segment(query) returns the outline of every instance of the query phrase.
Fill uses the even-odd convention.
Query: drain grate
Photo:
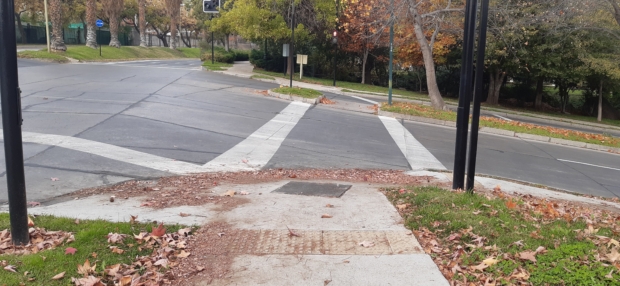
[[[292,181],[272,192],[279,193],[295,195],[315,196],[326,197],[334,197],[338,198],[342,196],[345,192],[351,188],[351,185],[347,185],[328,183],[316,183],[300,182]]]

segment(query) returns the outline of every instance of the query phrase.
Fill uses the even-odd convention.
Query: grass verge
[[[612,147],[620,147],[620,139],[610,136],[598,134],[594,134],[545,126],[541,126],[532,124],[515,121],[508,121],[500,119],[482,116],[480,119],[480,127],[487,127],[501,129],[521,133],[537,135],[568,140],[588,143]],[[449,121],[456,121],[456,113],[451,111],[436,110],[429,106],[421,105],[410,103],[394,102],[392,106],[387,105],[387,103],[382,103],[381,110],[396,113],[423,117]]]
[[[322,96],[322,93],[318,91],[310,89],[297,87],[289,88],[291,87],[282,87],[271,90],[277,93],[291,95],[300,96],[300,97],[313,99]]]
[[[65,63],[70,61],[60,53],[49,53],[46,51],[23,51],[18,53],[18,58],[36,59],[40,59],[59,63]]]
[[[95,221],[81,221],[77,224],[75,219],[62,218],[50,216],[39,216],[33,219],[36,227],[43,228],[49,231],[56,231],[60,230],[74,233],[75,242],[60,245],[53,249],[39,252],[35,254],[21,255],[0,255],[0,262],[3,267],[10,265],[16,266],[16,273],[2,270],[0,274],[0,285],[69,285],[72,277],[83,277],[78,272],[77,264],[83,265],[87,258],[92,266],[96,263],[95,273],[103,274],[106,266],[117,264],[131,264],[137,256],[150,255],[154,249],[140,248],[135,242],[132,235],[145,231],[150,232],[153,226],[144,224],[114,223],[99,220]],[[120,233],[129,235],[124,244],[116,245],[124,251],[120,254],[111,251],[107,236],[110,233]],[[0,213],[0,230],[9,228],[9,215],[5,213]],[[77,249],[74,255],[64,253],[67,246]],[[50,279],[61,272],[66,272],[63,279],[56,280]],[[179,226],[166,226],[168,232],[178,231]]]
[[[275,80],[275,78],[270,76],[262,75],[254,75],[250,78],[255,79],[262,79]]]
[[[352,92],[381,93],[380,95],[387,96],[388,91],[387,87],[376,86],[372,85],[357,83],[341,81],[337,81],[336,86],[349,90]],[[299,75],[297,72],[293,77],[294,80],[303,82],[323,85],[328,86],[333,86],[333,79],[328,79],[311,77],[305,76],[299,81]],[[417,92],[402,90],[398,90],[394,89],[392,93],[408,98],[415,99],[428,98],[428,96]],[[289,78],[280,73],[272,72],[261,70],[255,69],[254,73],[262,74],[274,77],[285,78]]]
[[[92,49],[85,46],[68,46],[64,55],[68,57],[83,61],[94,61],[117,60],[145,59],[168,58],[186,58],[186,53],[189,53],[187,49],[185,53],[181,51],[160,47],[150,47],[124,46],[120,48],[116,48],[108,46],[102,46],[101,57],[99,54],[99,49]]]
[[[447,279],[458,285],[516,285],[522,283],[529,285],[620,285],[620,259],[618,237],[619,226],[617,214],[559,202],[551,202],[534,198],[509,198],[498,189],[489,194],[470,194],[445,190],[433,187],[412,188],[385,190],[387,197],[398,209],[405,221],[406,227],[413,230],[424,249],[433,259]]]
[[[202,66],[207,68],[208,70],[215,71],[221,71],[225,70],[230,67],[232,67],[232,64],[226,63],[217,62],[211,63],[211,61],[206,61],[204,62],[203,62]]]

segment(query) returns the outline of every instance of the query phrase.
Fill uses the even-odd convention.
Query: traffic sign
[[[97,19],[96,22],[96,26],[100,28],[104,26],[104,22],[100,19]]]
[[[203,12],[208,13],[219,13],[219,12],[218,8],[220,8],[220,0],[203,0]]]

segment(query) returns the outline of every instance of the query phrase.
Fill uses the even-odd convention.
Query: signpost
[[[104,24],[104,23],[101,19],[97,19],[96,22],[96,26],[98,27],[99,33],[99,37],[101,34],[101,28]],[[101,49],[101,45],[99,42],[100,53],[100,57],[102,56]]]
[[[203,0],[203,12],[206,13],[210,13],[211,15],[210,20],[214,19],[213,18],[213,14],[219,13],[219,9],[221,8],[221,1],[219,0]],[[212,43],[212,64],[214,64],[214,33],[212,29],[211,41]]]
[[[283,52],[282,56],[285,58],[284,63],[284,73],[283,71],[284,76],[286,76],[287,70],[287,58],[288,58],[290,53],[289,52],[289,44],[283,44]]]
[[[303,73],[303,65],[306,64],[307,64],[308,59],[308,55],[297,54],[297,64],[300,64],[300,79],[302,79]]]

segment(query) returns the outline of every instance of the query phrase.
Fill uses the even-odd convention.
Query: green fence
[[[22,38],[25,34],[26,42],[28,44],[46,44],[45,27],[37,26],[24,25],[24,34],[23,36],[18,27],[16,27],[16,38],[18,44],[23,43]],[[80,27],[76,28],[63,28],[63,39],[66,44],[85,44],[85,30]],[[109,31],[97,29],[97,43],[101,45],[108,45],[111,37]],[[118,36],[121,45],[126,46],[131,45],[130,29],[121,29]],[[51,26],[50,31],[51,33]]]

